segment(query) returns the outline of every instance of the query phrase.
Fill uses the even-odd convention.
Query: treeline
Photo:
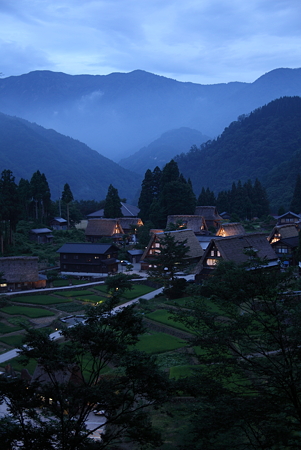
[[[151,222],[152,226],[158,228],[165,228],[168,215],[179,214],[185,214],[189,215],[194,213],[196,205],[196,197],[193,191],[190,179],[186,180],[179,170],[177,163],[173,159],[161,169],[157,166],[152,172],[149,168],[145,174],[138,203],[141,219],[145,222]]]
[[[204,144],[199,147],[193,146],[188,153],[179,155],[175,158],[180,170],[186,178],[190,177],[195,192],[200,192],[203,186],[208,187],[215,192],[219,192],[225,189],[231,189],[232,183],[241,180],[242,184],[250,179],[254,182],[257,177],[264,185],[273,211],[277,211],[282,204],[286,211],[289,207],[292,191],[291,179],[295,179],[300,170],[301,152],[301,97],[284,97],[273,101],[247,115],[240,116],[237,121],[232,122],[217,138]]]
[[[62,192],[60,200],[54,202],[51,199],[51,194],[46,176],[38,170],[32,176],[30,180],[21,178],[18,184],[16,183],[12,171],[8,170],[3,170],[0,179],[0,230],[1,250],[5,246],[11,245],[13,240],[13,234],[19,221],[23,220],[32,222],[33,226],[44,225],[49,225],[51,219],[57,216],[65,218],[71,225],[86,217],[86,215],[104,207],[104,201],[97,202],[93,200],[91,201],[73,201],[73,195],[67,182]]]
[[[255,217],[261,217],[269,214],[269,203],[266,192],[258,179],[257,178],[253,184],[250,180],[243,184],[242,184],[240,180],[236,183],[232,183],[232,189],[220,191],[217,196],[208,188],[206,189],[203,187],[196,203],[201,206],[209,206],[216,205],[219,212],[227,212],[232,216],[236,216],[241,220],[249,220]]]

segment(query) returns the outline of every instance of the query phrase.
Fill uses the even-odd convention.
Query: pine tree
[[[67,222],[68,230],[70,225],[69,209],[70,203],[74,200],[72,192],[68,183],[67,182],[64,186],[64,189],[62,193],[62,201],[66,204],[67,212]]]
[[[112,184],[110,184],[108,190],[107,195],[105,200],[104,215],[105,218],[118,218],[123,216],[122,212],[121,211],[121,202],[120,198],[118,194],[118,189],[114,188]]]

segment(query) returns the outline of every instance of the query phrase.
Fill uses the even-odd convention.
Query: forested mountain
[[[157,166],[161,168],[177,155],[185,150],[187,151],[194,145],[199,145],[209,140],[209,136],[204,136],[201,132],[185,127],[180,128],[163,133],[160,137],[145,147],[144,147],[129,157],[120,161],[119,164],[123,167],[133,171],[142,175],[149,169],[152,170]]]
[[[128,73],[114,73],[105,76],[79,75],[74,76],[47,71],[37,71],[19,76],[13,76],[0,79],[0,111],[7,114],[17,116],[80,140],[110,159],[117,161],[134,153],[156,139],[166,131],[182,127],[187,127],[198,130],[214,139],[227,126],[240,115],[248,113],[270,101],[283,96],[301,95],[301,69],[276,69],[264,75],[252,83],[237,82],[208,85],[181,82],[138,70]]]
[[[126,199],[130,202],[136,197],[141,184],[141,177],[125,169],[91,149],[86,145],[69,137],[64,136],[53,130],[49,130],[37,125],[15,117],[11,117],[0,113],[0,163],[1,171],[7,169],[12,171],[17,183],[21,178],[30,179],[33,173],[38,170],[46,175],[53,199],[59,198],[66,182],[70,187],[76,200],[103,200],[111,183],[117,188],[121,197]]]
[[[196,195],[201,192],[202,187],[208,187],[216,193],[223,190],[231,188],[232,183],[238,181],[245,182],[249,179],[253,181],[258,178],[266,189],[272,209],[276,210],[281,206],[288,209],[291,199],[296,179],[301,170],[301,97],[283,97],[255,110],[248,115],[242,116],[238,120],[231,123],[217,139],[203,144],[198,148],[194,147],[186,154],[179,155],[176,159],[180,170],[186,178],[190,178]]]

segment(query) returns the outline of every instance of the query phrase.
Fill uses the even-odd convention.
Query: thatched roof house
[[[245,234],[245,230],[242,224],[238,222],[232,223],[222,223],[219,228],[216,234],[216,236],[226,237],[231,236],[241,235]]]
[[[233,236],[222,238],[213,238],[204,253],[203,256],[195,269],[196,279],[200,279],[208,276],[214,269],[217,263],[222,260],[227,261],[232,261],[238,264],[246,263],[251,258],[249,251],[253,252],[260,258],[267,260],[269,264],[277,266],[277,255],[269,243],[265,234],[261,233],[253,233],[255,234]]]
[[[187,253],[187,257],[191,262],[195,262],[199,261],[203,254],[203,250],[198,241],[193,231],[189,229],[182,229],[180,230],[173,231],[154,233],[151,237],[149,243],[142,256],[141,261],[141,267],[143,270],[147,270],[149,266],[150,262],[152,258],[155,254],[160,252],[160,241],[167,233],[173,236],[176,242],[182,242],[187,240],[187,247],[189,247],[189,252]]]
[[[179,226],[185,228],[190,229],[196,234],[203,234],[207,232],[208,232],[208,228],[206,224],[206,222],[203,216],[197,215],[168,215],[167,218],[167,223],[166,228],[167,226],[167,229],[170,224],[182,224]]]
[[[277,242],[282,239],[286,239],[294,237],[298,237],[299,231],[298,227],[296,223],[289,223],[291,224],[280,225],[276,225],[273,229],[268,237],[268,241],[272,244],[275,242]]]
[[[211,226],[212,227],[217,229],[222,221],[224,220],[218,213],[217,208],[214,206],[197,206],[195,210],[195,215],[198,215],[203,217],[206,223],[208,230]]]
[[[87,227],[85,231],[86,238],[91,242],[97,241],[103,237],[107,237],[112,238],[116,240],[120,240],[125,233],[121,225],[120,224],[119,220],[115,219],[90,219],[88,222]]]
[[[295,251],[299,244],[299,228],[297,223],[292,223],[290,224],[275,226],[268,238],[268,240],[279,258],[284,257],[291,262],[289,264],[295,264],[298,262],[295,256]]]

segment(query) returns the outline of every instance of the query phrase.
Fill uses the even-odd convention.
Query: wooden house
[[[65,273],[73,273],[92,276],[118,272],[118,247],[113,244],[103,244],[81,243],[66,243],[57,251],[60,255],[60,270]]]
[[[135,230],[137,230],[137,228],[143,225],[143,221],[140,218],[136,217],[122,217],[118,219],[118,221],[123,230],[124,233],[130,235],[135,235]]]
[[[183,229],[179,230],[173,231],[154,233],[152,234],[148,245],[143,254],[141,258],[141,270],[148,270],[152,260],[156,253],[160,253],[160,242],[163,237],[167,234],[173,235],[175,242],[182,242],[187,240],[186,244],[189,249],[186,259],[190,261],[191,263],[199,261],[203,254],[203,250],[198,241],[193,231],[189,229]]]
[[[272,247],[269,243],[265,234],[259,233],[252,234],[236,236],[231,236],[222,238],[218,237],[211,240],[195,270],[195,278],[197,282],[213,273],[215,267],[219,261],[232,261],[238,264],[246,263],[252,257],[252,253],[258,257],[266,260],[270,266],[278,267],[278,258]]]
[[[197,235],[204,234],[208,234],[208,228],[205,220],[203,216],[199,215],[168,215],[167,218],[167,223],[166,228],[168,228],[171,224],[178,225],[179,229],[184,228],[190,229]]]
[[[52,229],[57,230],[67,230],[67,220],[60,217],[54,217],[50,223]]]
[[[46,288],[46,277],[44,277],[39,274],[38,257],[20,256],[14,256],[10,257],[0,257],[0,270],[3,274],[3,277],[0,283],[0,291],[7,291],[24,290],[40,288]]]
[[[297,248],[299,244],[299,228],[297,223],[290,223],[288,224],[275,226],[269,236],[268,239],[269,242],[279,258],[283,259],[284,257],[293,265],[297,263],[294,256]]]
[[[121,209],[122,217],[138,217],[140,211],[138,207],[122,202],[121,203]],[[102,209],[87,215],[87,219],[104,218],[104,209]]]
[[[206,225],[207,229],[218,229],[221,223],[224,219],[219,215],[216,207],[214,206],[197,206],[195,210],[195,215],[201,216],[204,218]]]
[[[89,242],[95,242],[104,237],[110,238],[115,242],[122,241],[124,235],[124,231],[118,219],[89,219],[87,225],[85,232],[86,237]]]
[[[281,225],[287,224],[296,223],[301,221],[301,216],[290,211],[289,211],[284,214],[280,216],[275,217],[277,221],[276,226]]]
[[[46,228],[41,228],[37,229],[31,229],[30,234],[30,240],[39,243],[51,243],[53,239],[52,231],[50,229]]]
[[[224,223],[220,224],[220,226],[216,234],[216,236],[226,237],[231,236],[241,235],[245,234],[245,230],[242,224],[238,222],[234,222],[236,223]]]

